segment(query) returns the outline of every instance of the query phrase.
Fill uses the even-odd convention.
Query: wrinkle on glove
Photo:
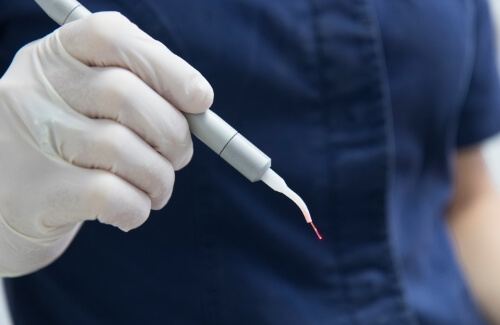
[[[47,265],[63,253],[85,220],[96,220],[128,231],[145,223],[151,209],[161,209],[168,201],[172,193],[175,176],[174,171],[184,167],[192,157],[193,149],[188,124],[181,112],[200,113],[209,108],[213,99],[212,88],[199,72],[118,13],[99,13],[64,26],[42,39],[26,45],[18,52],[9,69],[0,81],[0,276],[12,276],[28,273]]]

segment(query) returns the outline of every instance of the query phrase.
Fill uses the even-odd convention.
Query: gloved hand
[[[19,51],[5,75],[0,80],[0,276],[13,276],[32,272],[52,262],[66,249],[83,221],[95,219],[127,231],[141,225],[147,218],[151,209],[160,209],[167,203],[172,192],[175,171],[186,165],[192,156],[192,144],[187,122],[181,112],[202,113],[212,104],[213,92],[207,81],[192,67],[161,44],[150,37],[118,13],[99,13],[66,25],[44,38],[29,44]]]

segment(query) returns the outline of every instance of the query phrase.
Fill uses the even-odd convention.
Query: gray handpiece
[[[253,182],[261,180],[273,189],[286,195],[298,205],[301,209],[307,222],[310,223],[320,239],[322,238],[313,224],[307,207],[302,199],[286,185],[283,179],[270,168],[271,163],[271,159],[245,138],[227,123],[209,109],[205,113],[197,114],[192,114],[184,113],[189,125],[191,132],[232,166],[246,177]],[[75,0],[35,0],[38,5],[46,12],[48,16],[61,25],[80,19],[92,13]]]
[[[197,114],[184,114],[188,122],[191,132],[204,143],[213,150],[243,175],[253,182],[260,180],[271,164],[271,159],[229,125],[212,111],[208,109],[205,113]],[[35,0],[38,5],[55,21],[60,25],[80,19],[92,13],[75,0]]]
[[[271,167],[271,159],[211,110],[207,110],[204,114],[192,114],[186,113],[184,114],[188,122],[191,132],[204,143],[243,175],[253,182],[260,180],[265,172]]]
[[[54,20],[57,24],[62,25],[82,18],[91,14],[91,12],[81,5],[78,1],[74,0],[34,0],[44,11],[48,16]]]

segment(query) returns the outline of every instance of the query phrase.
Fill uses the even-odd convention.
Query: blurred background
[[[500,190],[500,134],[486,143],[483,150],[488,165],[491,171],[493,177]],[[500,0],[489,0],[492,8],[493,15],[495,19],[497,32],[496,35],[498,52],[500,53]],[[2,283],[0,280],[0,325],[12,325],[6,307],[5,296],[3,290]],[[498,57],[499,67],[500,65],[500,54]]]
[[[0,325],[9,325],[11,324],[8,313],[6,307],[5,297],[3,292],[3,288],[1,282],[0,283],[0,288],[1,292],[0,297]]]
[[[497,186],[500,190],[500,135],[495,137],[486,143],[483,149],[484,156],[485,156],[487,165],[488,165]],[[490,0],[490,4],[493,14],[496,25],[496,35],[497,51],[499,54],[497,57],[497,61],[500,68],[500,0]]]

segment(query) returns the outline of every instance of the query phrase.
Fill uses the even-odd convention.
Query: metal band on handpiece
[[[60,25],[76,20],[91,14],[86,8],[81,5],[78,1],[74,0],[61,1],[55,0],[34,0],[44,11],[47,15]]]
[[[263,175],[271,166],[271,159],[254,145],[239,133],[226,122],[211,110],[205,112],[200,114],[184,114],[187,120],[192,133],[227,162],[252,182],[259,181]]]

